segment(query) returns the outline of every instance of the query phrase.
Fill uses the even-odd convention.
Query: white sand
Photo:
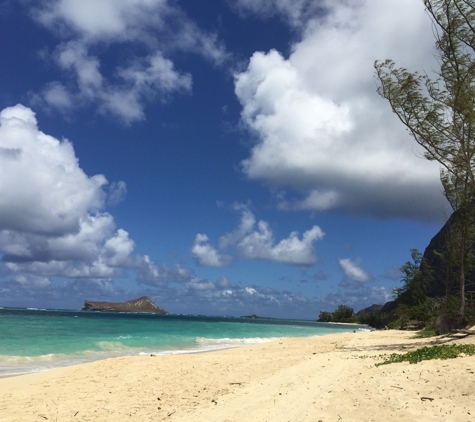
[[[415,365],[401,363],[374,367],[381,354],[408,351],[422,346],[444,343],[449,339],[413,339],[414,333],[394,331],[337,334],[314,338],[280,340],[275,342],[215,352],[187,355],[117,358],[29,375],[0,379],[0,418],[1,422],[18,421],[141,421],[206,422],[247,421],[259,422],[302,421],[475,421],[475,357],[460,357],[456,359],[425,361]],[[452,340],[448,343],[475,343],[474,335],[461,340]]]

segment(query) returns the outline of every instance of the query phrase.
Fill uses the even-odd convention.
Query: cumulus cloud
[[[194,278],[194,274],[191,270],[181,267],[180,265],[170,266],[153,261],[148,255],[137,255],[134,267],[137,275],[136,280],[139,284],[146,284],[161,287],[166,287],[171,283],[186,283]]]
[[[78,165],[71,143],[66,140],[60,141],[39,131],[35,116],[32,110],[21,105],[7,108],[0,112],[0,144],[3,152],[0,156],[1,163],[0,170],[0,228],[34,233],[61,234],[78,230],[80,218],[88,212],[99,209],[103,206],[104,194],[102,187],[108,182],[103,175],[88,177]]]
[[[53,31],[61,40],[51,57],[63,72],[68,84],[57,81],[50,82],[38,93],[32,94],[34,103],[41,103],[66,113],[79,105],[95,105],[99,113],[112,114],[128,124],[145,118],[144,108],[147,102],[158,99],[165,102],[173,93],[190,92],[192,85],[192,75],[176,69],[172,60],[165,56],[176,50],[200,54],[216,65],[223,63],[228,55],[216,35],[202,30],[182,12],[176,4],[167,0],[105,0],[100,2],[89,0],[47,0],[33,10],[32,14],[36,21]],[[135,53],[113,67],[113,72],[102,70],[103,58],[112,44],[125,46]]]
[[[241,212],[241,218],[239,226],[234,230],[222,236],[219,240],[219,245],[221,249],[225,249],[229,246],[239,243],[248,233],[252,231],[256,223],[255,217],[247,205],[241,204],[234,204],[234,210]]]
[[[192,248],[192,255],[196,262],[199,266],[222,267],[231,263],[233,259],[229,255],[221,254],[211,245],[209,243],[209,239],[207,235],[203,234],[197,234],[195,238],[194,244]]]
[[[288,58],[275,50],[254,53],[246,70],[235,75],[235,92],[242,106],[241,119],[258,140],[249,157],[242,162],[242,169],[250,179],[259,180],[274,188],[290,190],[291,199],[282,200],[281,209],[325,210],[340,207],[356,214],[434,220],[442,218],[440,210],[446,206],[439,177],[439,165],[421,158],[421,152],[392,113],[388,104],[377,95],[373,67],[374,60],[392,57],[398,64],[413,69],[436,69],[431,25],[421,2],[409,0],[365,0],[354,2],[337,0],[318,2],[322,8],[300,24],[301,40],[293,45]],[[286,13],[288,1],[255,1],[256,14],[262,9]],[[243,0],[239,3],[251,9],[250,2]]]
[[[314,226],[300,237],[298,231],[291,232],[288,238],[283,239],[276,243],[273,232],[267,222],[261,220],[256,223],[256,219],[248,207],[242,204],[238,204],[234,208],[242,212],[240,225],[234,230],[222,236],[219,240],[219,250],[213,247],[209,242],[208,236],[204,234],[197,234],[192,251],[193,256],[199,265],[221,267],[230,263],[233,259],[228,255],[222,254],[222,251],[229,247],[234,247],[236,257],[250,259],[261,259],[284,264],[299,266],[309,266],[315,264],[318,260],[315,249],[314,242],[323,238],[324,234],[320,227]]]
[[[22,287],[35,290],[40,290],[48,288],[52,284],[48,277],[28,276],[23,275],[19,275],[15,277],[14,276],[13,281],[21,285]]]
[[[125,182],[124,181],[121,181],[117,182],[113,182],[110,184],[109,189],[107,201],[107,205],[113,206],[116,205],[124,200],[126,196],[127,192],[127,186]]]
[[[352,281],[361,282],[365,282],[369,281],[373,278],[353,261],[349,259],[338,259],[339,264],[342,269],[344,273],[346,278]]]
[[[73,278],[90,277],[110,277],[121,274],[122,270],[132,265],[131,255],[135,244],[124,229],[116,229],[113,217],[103,210],[106,198],[104,187],[108,183],[104,175],[87,176],[79,166],[72,144],[67,140],[61,141],[40,131],[33,110],[18,104],[0,111],[0,252],[6,267],[11,271],[18,274],[25,272],[38,277],[64,276]]]
[[[247,235],[238,243],[237,248],[239,256],[250,259],[267,259],[279,263],[294,265],[308,266],[316,263],[318,259],[315,253],[314,242],[323,238],[324,234],[320,227],[316,226],[309,230],[304,232],[300,240],[298,232],[293,232],[285,239],[274,245],[274,237],[267,222],[259,221],[256,230]]]
[[[154,261],[147,255],[134,254],[134,243],[125,230],[116,227],[113,216],[104,210],[106,203],[116,202],[126,193],[125,183],[119,182],[108,187],[107,179],[103,175],[89,176],[80,168],[70,141],[56,139],[40,131],[33,110],[20,105],[0,111],[0,253],[2,257],[0,268],[0,293],[4,306],[36,306],[40,303],[50,307],[80,307],[84,298],[119,301],[146,294],[160,299],[159,303],[173,312],[196,312],[204,306],[218,313],[254,313],[258,310],[278,315],[282,310],[292,309],[297,317],[303,305],[312,302],[296,294],[257,286],[243,286],[235,284],[223,276],[214,281],[198,277],[193,270],[177,265],[168,265]],[[254,233],[264,233],[256,225],[256,219],[246,206],[236,204],[236,209],[242,212],[240,226],[220,239],[220,244],[227,247],[254,243],[261,249],[252,256],[291,263],[315,260],[312,242],[323,235],[319,229],[313,228],[300,237],[295,233],[280,242],[270,241],[272,234],[267,228],[265,240],[250,240]],[[205,249],[194,248],[195,254],[206,264],[220,265],[226,262],[225,253],[219,252],[212,260],[206,245],[210,246],[206,236],[198,234],[195,245]],[[128,271],[134,271],[140,289],[126,291],[114,285],[113,278],[125,276]]]

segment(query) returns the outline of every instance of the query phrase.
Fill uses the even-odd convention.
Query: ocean
[[[254,319],[238,317],[221,317],[189,315],[163,315],[102,312],[13,308],[0,308],[0,376],[15,375],[41,371],[53,368],[94,361],[111,357],[138,355],[161,355],[207,351],[265,342],[284,337],[306,337],[368,329],[367,327],[320,323],[308,321],[269,319]]]

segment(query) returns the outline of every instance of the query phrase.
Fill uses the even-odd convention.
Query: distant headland
[[[157,306],[151,299],[146,296],[144,296],[137,299],[119,303],[107,302],[96,302],[85,300],[84,304],[81,310],[86,311],[93,311],[116,312],[132,312],[145,313],[164,314],[168,314],[167,311]]]

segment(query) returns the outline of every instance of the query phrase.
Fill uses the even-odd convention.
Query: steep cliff
[[[83,305],[82,310],[87,311],[95,311],[118,312],[133,312],[144,313],[167,314],[168,312],[163,309],[159,307],[150,299],[146,296],[125,302],[120,303],[104,302],[94,302],[86,300]]]
[[[447,267],[440,256],[436,254],[436,252],[443,255],[447,252],[447,243],[451,226],[454,225],[457,220],[457,214],[455,211],[441,229],[431,240],[424,252],[423,258],[431,271],[431,279],[428,288],[428,296],[433,297],[441,297],[445,296],[447,275]],[[466,290],[473,290],[475,286],[475,267],[470,272],[466,273]],[[454,294],[459,291],[458,283],[455,281],[451,287],[453,295]],[[475,253],[475,245],[472,245],[472,249]]]

